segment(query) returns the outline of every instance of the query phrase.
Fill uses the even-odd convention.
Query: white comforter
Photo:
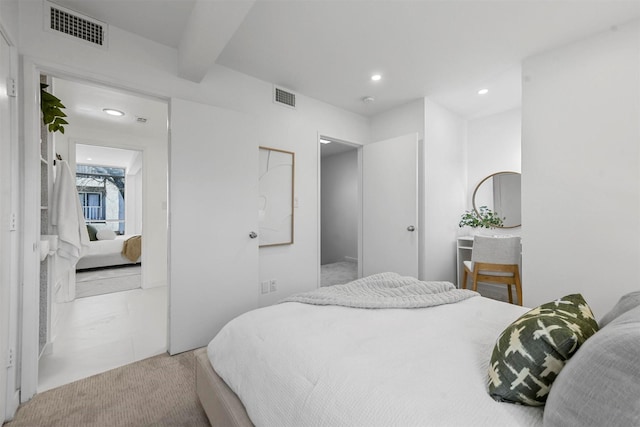
[[[134,263],[122,255],[123,244],[126,240],[134,236],[130,235],[121,235],[112,240],[102,240],[90,241],[87,249],[76,265],[76,269],[81,269],[130,264]]]
[[[486,379],[488,363],[495,340],[503,329],[528,309],[479,297],[474,297],[457,303],[419,309],[358,309],[335,306],[318,306],[289,302],[252,311],[237,318],[224,327],[208,346],[209,359],[217,372],[240,398],[255,426],[328,426],[370,427],[379,426],[542,426],[542,409],[495,402],[486,392]]]

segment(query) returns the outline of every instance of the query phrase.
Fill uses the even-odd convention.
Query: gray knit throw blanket
[[[311,291],[293,295],[280,301],[280,303],[289,302],[296,302],[317,305],[334,305],[359,308],[422,308],[458,302],[479,295],[477,292],[464,289],[457,289],[451,282],[437,281],[421,281],[412,277],[404,277],[395,273],[387,272],[364,277],[346,284],[324,287]]]

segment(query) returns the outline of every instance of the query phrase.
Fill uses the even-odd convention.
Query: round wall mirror
[[[488,176],[481,181],[476,187],[473,194],[472,201],[474,210],[478,213],[481,206],[486,206],[495,212],[499,217],[503,218],[503,223],[502,228],[513,228],[521,225],[521,174],[517,172],[499,172]]]

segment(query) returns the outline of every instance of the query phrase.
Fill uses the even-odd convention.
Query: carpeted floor
[[[210,426],[195,391],[195,358],[192,350],[175,356],[164,354],[147,359],[38,394],[30,401],[20,406],[14,419],[4,427],[73,426],[101,427],[134,426]]]
[[[339,262],[321,265],[321,286],[329,286],[339,284],[344,284],[350,281],[357,279],[357,263],[353,262],[348,262]]]
[[[76,298],[86,297],[129,290],[136,289],[141,287],[141,265],[132,265],[130,266],[121,266],[110,268],[80,271],[76,272]]]

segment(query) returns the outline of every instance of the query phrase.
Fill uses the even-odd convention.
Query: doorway
[[[76,186],[89,236],[89,247],[86,254],[76,263],[75,286],[75,298],[82,298],[142,288],[141,253],[139,245],[132,246],[127,255],[123,255],[123,249],[142,239],[142,184],[143,178],[142,151],[83,144],[75,144],[75,160]]]
[[[0,425],[4,422],[7,415],[11,416],[14,407],[12,394],[14,381],[10,380],[15,368],[11,366],[9,352],[12,346],[11,341],[12,337],[11,328],[13,307],[12,302],[13,283],[12,275],[15,269],[13,261],[16,251],[16,233],[11,231],[14,227],[2,226],[0,230],[0,364],[4,368],[0,368]],[[12,186],[13,149],[11,128],[13,124],[15,111],[15,103],[10,96],[1,96],[0,101],[0,218],[3,224],[11,224],[12,208],[14,201]],[[11,52],[11,46],[0,27],[0,82],[9,82],[13,74],[13,69],[14,56]]]
[[[320,140],[320,254],[320,286],[328,286],[345,283],[359,278],[359,247],[360,207],[359,200],[360,188],[359,155],[358,146],[321,135]]]
[[[98,246],[89,245],[76,265],[67,272],[58,267],[55,252],[40,266],[48,271],[48,278],[40,293],[46,292],[45,307],[40,307],[40,324],[46,331],[47,341],[39,356],[37,391],[42,391],[165,352],[167,348],[167,206],[168,102],[109,87],[60,77],[48,77],[49,91],[62,100],[69,124],[65,126],[65,134],[48,134],[51,143],[50,156],[59,162],[66,161],[74,176],[85,224],[92,227],[103,237],[93,235]],[[122,245],[128,238],[141,235],[141,254],[129,265],[123,266],[122,249],[114,250],[114,243]],[[55,234],[56,230],[42,222],[40,234]],[[51,170],[42,173],[53,177],[57,171],[54,166]],[[115,116],[107,113],[108,108],[123,113]]]

